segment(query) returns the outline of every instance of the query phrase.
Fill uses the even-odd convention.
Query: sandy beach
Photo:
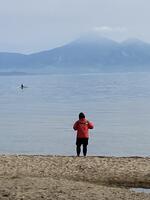
[[[0,155],[0,199],[7,200],[23,199],[28,200],[32,199],[36,200],[45,199],[55,199],[88,200],[95,200],[99,199],[104,200],[115,200],[119,199],[124,200],[150,200],[150,194],[133,192],[130,188],[135,187],[139,187],[150,188],[150,158],[128,157],[97,157],[91,156],[85,158],[83,157],[51,156],[29,155],[31,156],[17,155]]]

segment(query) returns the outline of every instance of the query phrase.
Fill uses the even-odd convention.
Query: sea
[[[84,112],[88,120],[94,123],[94,129],[90,131],[90,135],[88,149],[88,155],[97,156],[149,156],[150,152],[150,73],[137,73],[117,73],[67,74],[27,75],[0,76],[0,154],[15,154],[58,155],[76,155],[75,149],[76,133],[72,128],[75,121],[78,120],[78,113]],[[24,89],[19,88],[21,84],[25,85]]]

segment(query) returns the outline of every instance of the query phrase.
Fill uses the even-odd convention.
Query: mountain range
[[[129,39],[122,42],[117,42],[110,39],[92,34],[92,35],[89,34],[81,37],[78,39],[70,43],[60,47],[54,49],[31,54],[28,55],[16,53],[12,53],[0,52],[0,72],[8,72],[12,71],[23,72],[40,72],[44,73],[53,72],[59,73],[60,72],[121,72],[144,71],[150,71],[150,44],[142,41],[138,39]]]

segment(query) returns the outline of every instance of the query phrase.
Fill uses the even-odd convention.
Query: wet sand
[[[49,199],[72,200],[119,200],[150,200],[150,194],[144,193],[137,193],[129,189],[133,187],[139,187],[150,188],[150,158],[126,157],[97,157],[91,156],[85,158],[83,157],[51,156],[36,156],[32,155],[28,156],[20,155],[21,156],[13,155],[0,155],[0,200],[14,200],[18,199],[33,200]]]

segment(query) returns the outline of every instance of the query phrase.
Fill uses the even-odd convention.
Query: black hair
[[[79,115],[79,119],[81,119],[85,118],[84,112],[83,114],[82,111]]]

